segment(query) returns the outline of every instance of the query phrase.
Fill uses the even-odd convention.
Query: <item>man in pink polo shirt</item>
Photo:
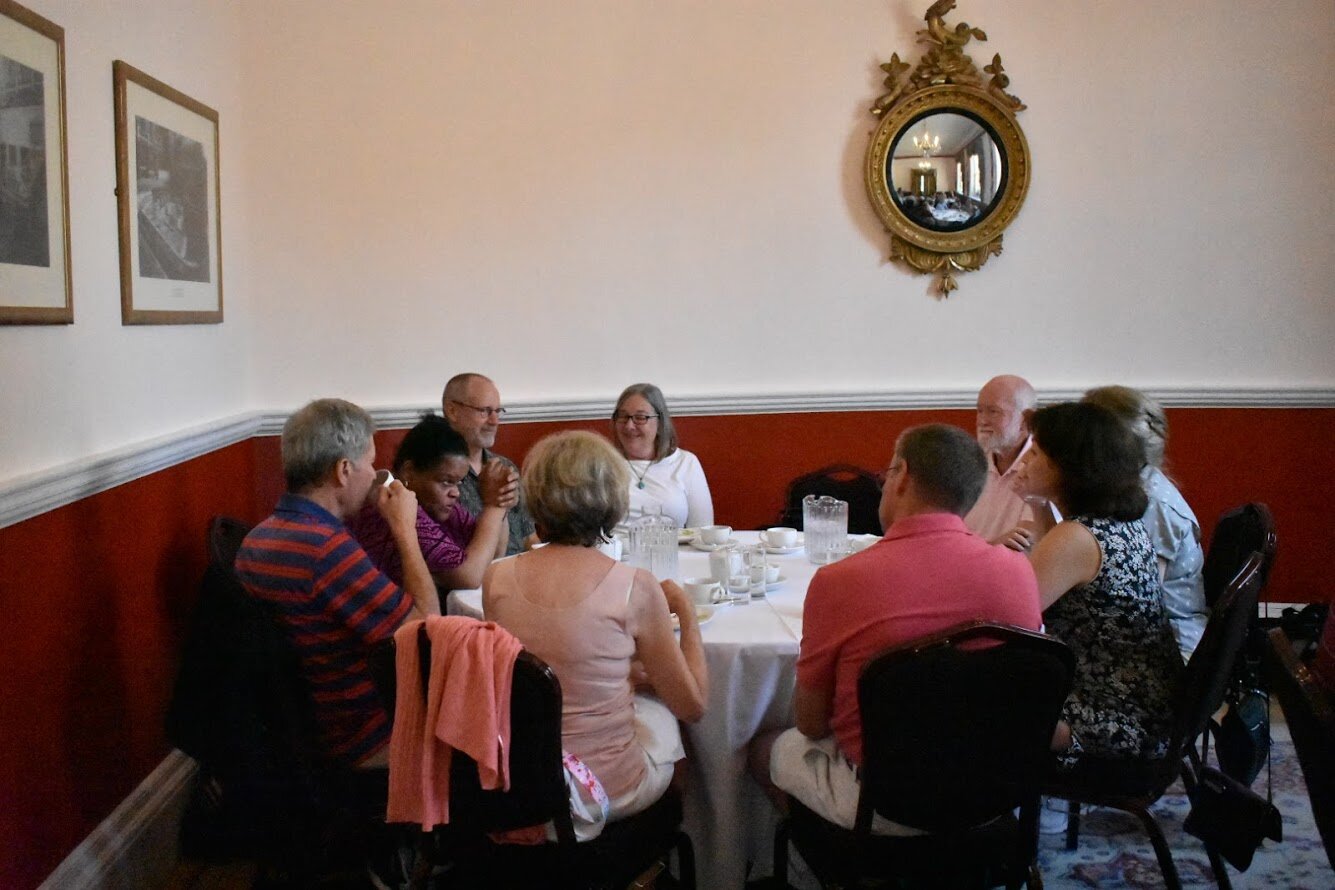
[[[1015,489],[1015,474],[1030,443],[1028,421],[1037,405],[1036,393],[1027,380],[1014,375],[1000,375],[989,380],[980,391],[977,400],[976,438],[987,457],[987,481],[977,501],[964,517],[965,525],[989,542],[1003,544],[1016,550],[1028,551],[1052,523],[1050,512],[1045,504],[1034,505],[1026,502]]]
[[[806,596],[794,704],[797,725],[774,739],[768,770],[774,784],[826,819],[848,828],[853,827],[859,790],[856,770],[862,760],[861,725],[856,686],[863,665],[881,650],[975,618],[1040,629],[1039,587],[1024,554],[990,544],[967,529],[962,517],[972,507],[984,485],[988,464],[978,444],[959,428],[939,424],[909,428],[898,439],[880,502],[880,518],[887,531],[883,539],[865,550],[816,572]],[[906,830],[880,819],[874,829],[891,833]]]

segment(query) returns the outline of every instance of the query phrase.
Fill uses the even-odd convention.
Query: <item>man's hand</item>
[[[377,486],[372,495],[374,504],[392,530],[401,534],[410,534],[415,540],[418,504],[416,495],[396,480],[388,486]]]
[[[518,499],[519,475],[507,465],[496,459],[484,465],[479,476],[480,495],[485,506],[509,509],[515,506]]]

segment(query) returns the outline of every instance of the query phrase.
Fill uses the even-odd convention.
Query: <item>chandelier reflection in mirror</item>
[[[963,49],[971,40],[986,41],[986,33],[963,22],[950,29],[941,17],[955,7],[955,0],[937,0],[924,15],[927,26],[916,37],[929,48],[913,70],[895,54],[884,64],[886,93],[877,99],[870,112],[882,120],[872,136],[866,159],[865,180],[872,205],[891,236],[890,258],[920,273],[936,275],[943,296],[957,288],[956,272],[977,270],[992,256],[1001,253],[1002,233],[1022,205],[1031,178],[1028,145],[1014,115],[1026,106],[1006,91],[1010,83],[997,54],[981,73]]]

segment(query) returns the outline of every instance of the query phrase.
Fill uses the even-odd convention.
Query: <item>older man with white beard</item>
[[[1019,551],[1027,551],[1052,522],[1051,510],[1046,505],[1027,502],[1015,488],[1015,477],[1023,456],[1030,446],[1028,422],[1037,405],[1036,393],[1027,380],[1014,375],[1001,375],[989,380],[980,391],[977,400],[976,438],[988,459],[988,477],[983,491],[975,505],[964,518],[967,527],[991,543],[1002,544]]]

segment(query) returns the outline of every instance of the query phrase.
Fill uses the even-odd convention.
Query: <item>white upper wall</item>
[[[242,288],[233,286],[230,275],[245,268],[244,209],[239,198],[245,181],[229,156],[243,119],[239,71],[241,13],[229,4],[198,0],[22,0],[26,5],[65,29],[68,152],[74,323],[69,326],[0,326],[0,481],[246,411],[255,399],[247,392],[253,312]],[[122,326],[120,304],[112,65],[119,58],[220,112],[225,325]]]
[[[1335,237],[1335,74],[1335,5],[1329,1],[1152,3],[965,0],[949,19],[984,27],[991,40],[972,46],[979,65],[1002,53],[1035,163],[1031,191],[998,256],[946,301],[930,296],[931,281],[885,263],[888,242],[863,193],[862,162],[882,74],[876,66],[893,52],[917,62],[915,34],[929,0],[662,0],[524,0],[381,2],[342,0],[28,0],[67,30],[75,325],[0,328],[0,480],[252,409],[289,409],[314,396],[339,394],[368,405],[433,404],[445,377],[463,368],[490,372],[508,400],[606,396],[635,380],[655,380],[672,396],[968,388],[1000,370],[1026,374],[1043,390],[1115,381],[1154,387],[1335,386],[1335,303],[1328,266]],[[121,58],[220,110],[226,322],[219,326],[120,326],[111,85],[112,59]]]
[[[493,374],[507,399],[606,395],[637,379],[654,380],[672,395],[970,386],[1001,370],[1025,373],[1043,388],[1118,381],[1154,386],[1328,385],[1335,381],[1330,245],[1333,238],[1335,5],[1326,0],[1272,4],[964,0],[950,18],[984,27],[990,39],[974,51],[980,67],[999,51],[1020,97],[1035,169],[1029,197],[998,256],[944,302],[929,296],[931,281],[885,263],[888,242],[863,193],[862,165],[884,61],[895,51],[916,61],[925,0],[712,0],[635,3],[613,0],[382,3],[309,1],[253,4],[247,13],[247,194],[258,200],[249,232],[259,334],[254,357],[267,407],[287,408],[315,395],[338,393],[369,403],[432,403],[449,373],[472,368]]]

